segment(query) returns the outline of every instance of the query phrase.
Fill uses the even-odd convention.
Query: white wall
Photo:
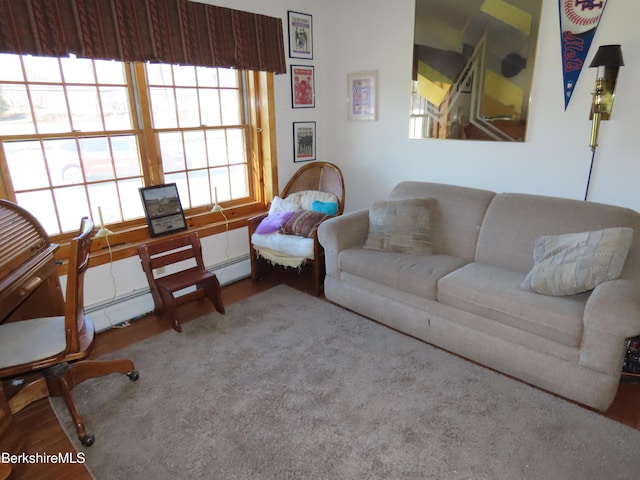
[[[407,179],[443,182],[502,191],[516,191],[583,199],[591,156],[589,146],[590,122],[588,118],[592,90],[595,82],[595,70],[584,67],[568,109],[564,111],[558,8],[557,0],[544,0],[534,77],[527,142],[517,143],[447,140],[408,140],[409,89],[411,72],[414,0],[329,0],[333,13],[328,24],[315,25],[315,35],[326,40],[329,74],[327,87],[331,93],[326,117],[318,126],[326,125],[327,157],[342,166],[347,188],[346,210],[366,207],[372,198],[385,196],[396,182]],[[636,126],[640,103],[634,80],[640,77],[640,37],[633,19],[640,15],[640,1],[611,0],[607,6],[587,58],[587,65],[600,44],[621,43],[626,66],[620,70],[612,119],[602,124],[590,192],[590,200],[621,205],[640,210],[640,190],[637,185],[640,174],[640,135]],[[350,72],[377,68],[379,85],[379,120],[375,123],[346,121],[346,75]]]
[[[293,163],[292,121],[317,121],[317,158],[338,164],[343,170],[347,190],[346,211],[364,208],[374,199],[385,197],[396,182],[407,179],[443,182],[501,191],[516,191],[583,199],[591,156],[588,145],[590,128],[588,115],[595,74],[592,69],[584,68],[568,109],[564,110],[557,0],[544,0],[535,70],[527,142],[521,143],[445,140],[409,140],[408,121],[413,34],[414,0],[205,0],[208,3],[282,18],[287,52],[287,9],[313,15],[314,41],[314,60],[287,59],[287,64],[314,64],[316,77],[316,107],[312,109],[291,109],[290,74],[275,76],[276,115],[279,181],[282,187],[300,165]],[[635,79],[640,78],[640,39],[634,19],[640,18],[640,1],[611,0],[608,4],[595,37],[587,64],[600,44],[621,43],[626,66],[620,71],[612,120],[602,123],[589,199],[640,209],[640,190],[637,186],[640,175],[640,135],[636,118],[640,110],[640,95],[635,90]],[[148,288],[136,257],[91,270],[87,275],[87,306],[98,304]],[[378,69],[379,99],[379,120],[375,122],[346,121],[346,77],[349,72]],[[232,247],[228,249],[225,235],[202,239],[208,266],[247,255],[249,247],[246,228],[228,233]],[[148,311],[150,304],[148,298],[141,302],[129,302],[122,308],[109,307],[105,321],[120,321]],[[114,289],[110,271],[116,279]]]

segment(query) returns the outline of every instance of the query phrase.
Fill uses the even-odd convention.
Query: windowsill
[[[122,231],[117,231],[107,237],[92,238],[91,252],[89,262],[89,268],[138,255],[137,246],[155,241],[155,237],[150,237],[147,225],[130,228]],[[266,211],[266,206],[256,203],[249,205],[228,208],[219,213],[207,212],[186,217],[188,231],[196,231],[201,238],[240,228],[246,227],[249,218]],[[58,275],[67,275],[68,254],[69,242],[60,244],[55,256],[58,263]],[[184,234],[185,230],[172,234],[164,235],[158,238],[166,239]]]

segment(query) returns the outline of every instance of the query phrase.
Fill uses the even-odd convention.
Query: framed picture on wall
[[[377,120],[377,71],[372,71],[360,72],[348,74],[347,83],[347,94],[348,120]]]
[[[172,233],[185,230],[187,229],[186,221],[179,197],[177,187],[175,183],[139,188],[140,193],[150,234],[153,237]]]
[[[292,99],[292,108],[311,108],[315,107],[314,66],[295,65],[291,65],[291,77]]]
[[[288,11],[288,24],[289,46],[289,58],[313,59],[313,46],[312,19],[312,15],[292,11]]]
[[[294,122],[293,125],[294,162],[302,162],[316,160],[316,122],[311,121],[309,122]]]

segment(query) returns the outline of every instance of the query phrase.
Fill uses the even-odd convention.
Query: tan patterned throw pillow
[[[601,283],[619,278],[623,269],[633,237],[633,228],[619,227],[587,232],[538,237],[534,245],[534,267],[527,275],[522,283],[521,288],[543,294],[557,296],[571,295],[591,290]]]
[[[320,223],[330,217],[324,213],[308,210],[298,210],[283,224],[281,229],[284,234],[301,236],[311,238],[313,238],[314,233]]]
[[[432,253],[430,212],[435,203],[435,199],[429,198],[416,198],[412,199],[372,201],[369,211],[369,224],[368,237],[363,248],[392,252],[420,254],[428,255]]]

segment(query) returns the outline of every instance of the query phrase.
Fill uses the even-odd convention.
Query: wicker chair
[[[344,182],[341,170],[336,165],[326,162],[316,162],[306,164],[297,171],[282,190],[279,196],[284,199],[295,192],[314,191],[325,192],[333,194],[337,200],[337,215],[341,215],[344,210],[345,191]],[[265,213],[248,219],[250,245],[251,275],[253,282],[257,281],[273,268],[280,266],[272,261],[268,261],[260,255],[260,251],[254,246],[253,237],[259,224],[268,215]],[[304,258],[303,264],[312,265],[314,273],[314,293],[317,297],[322,293],[325,269],[324,258],[324,251],[317,238],[317,230],[313,234],[313,254]],[[277,253],[284,257],[288,256],[289,252],[283,250]]]

